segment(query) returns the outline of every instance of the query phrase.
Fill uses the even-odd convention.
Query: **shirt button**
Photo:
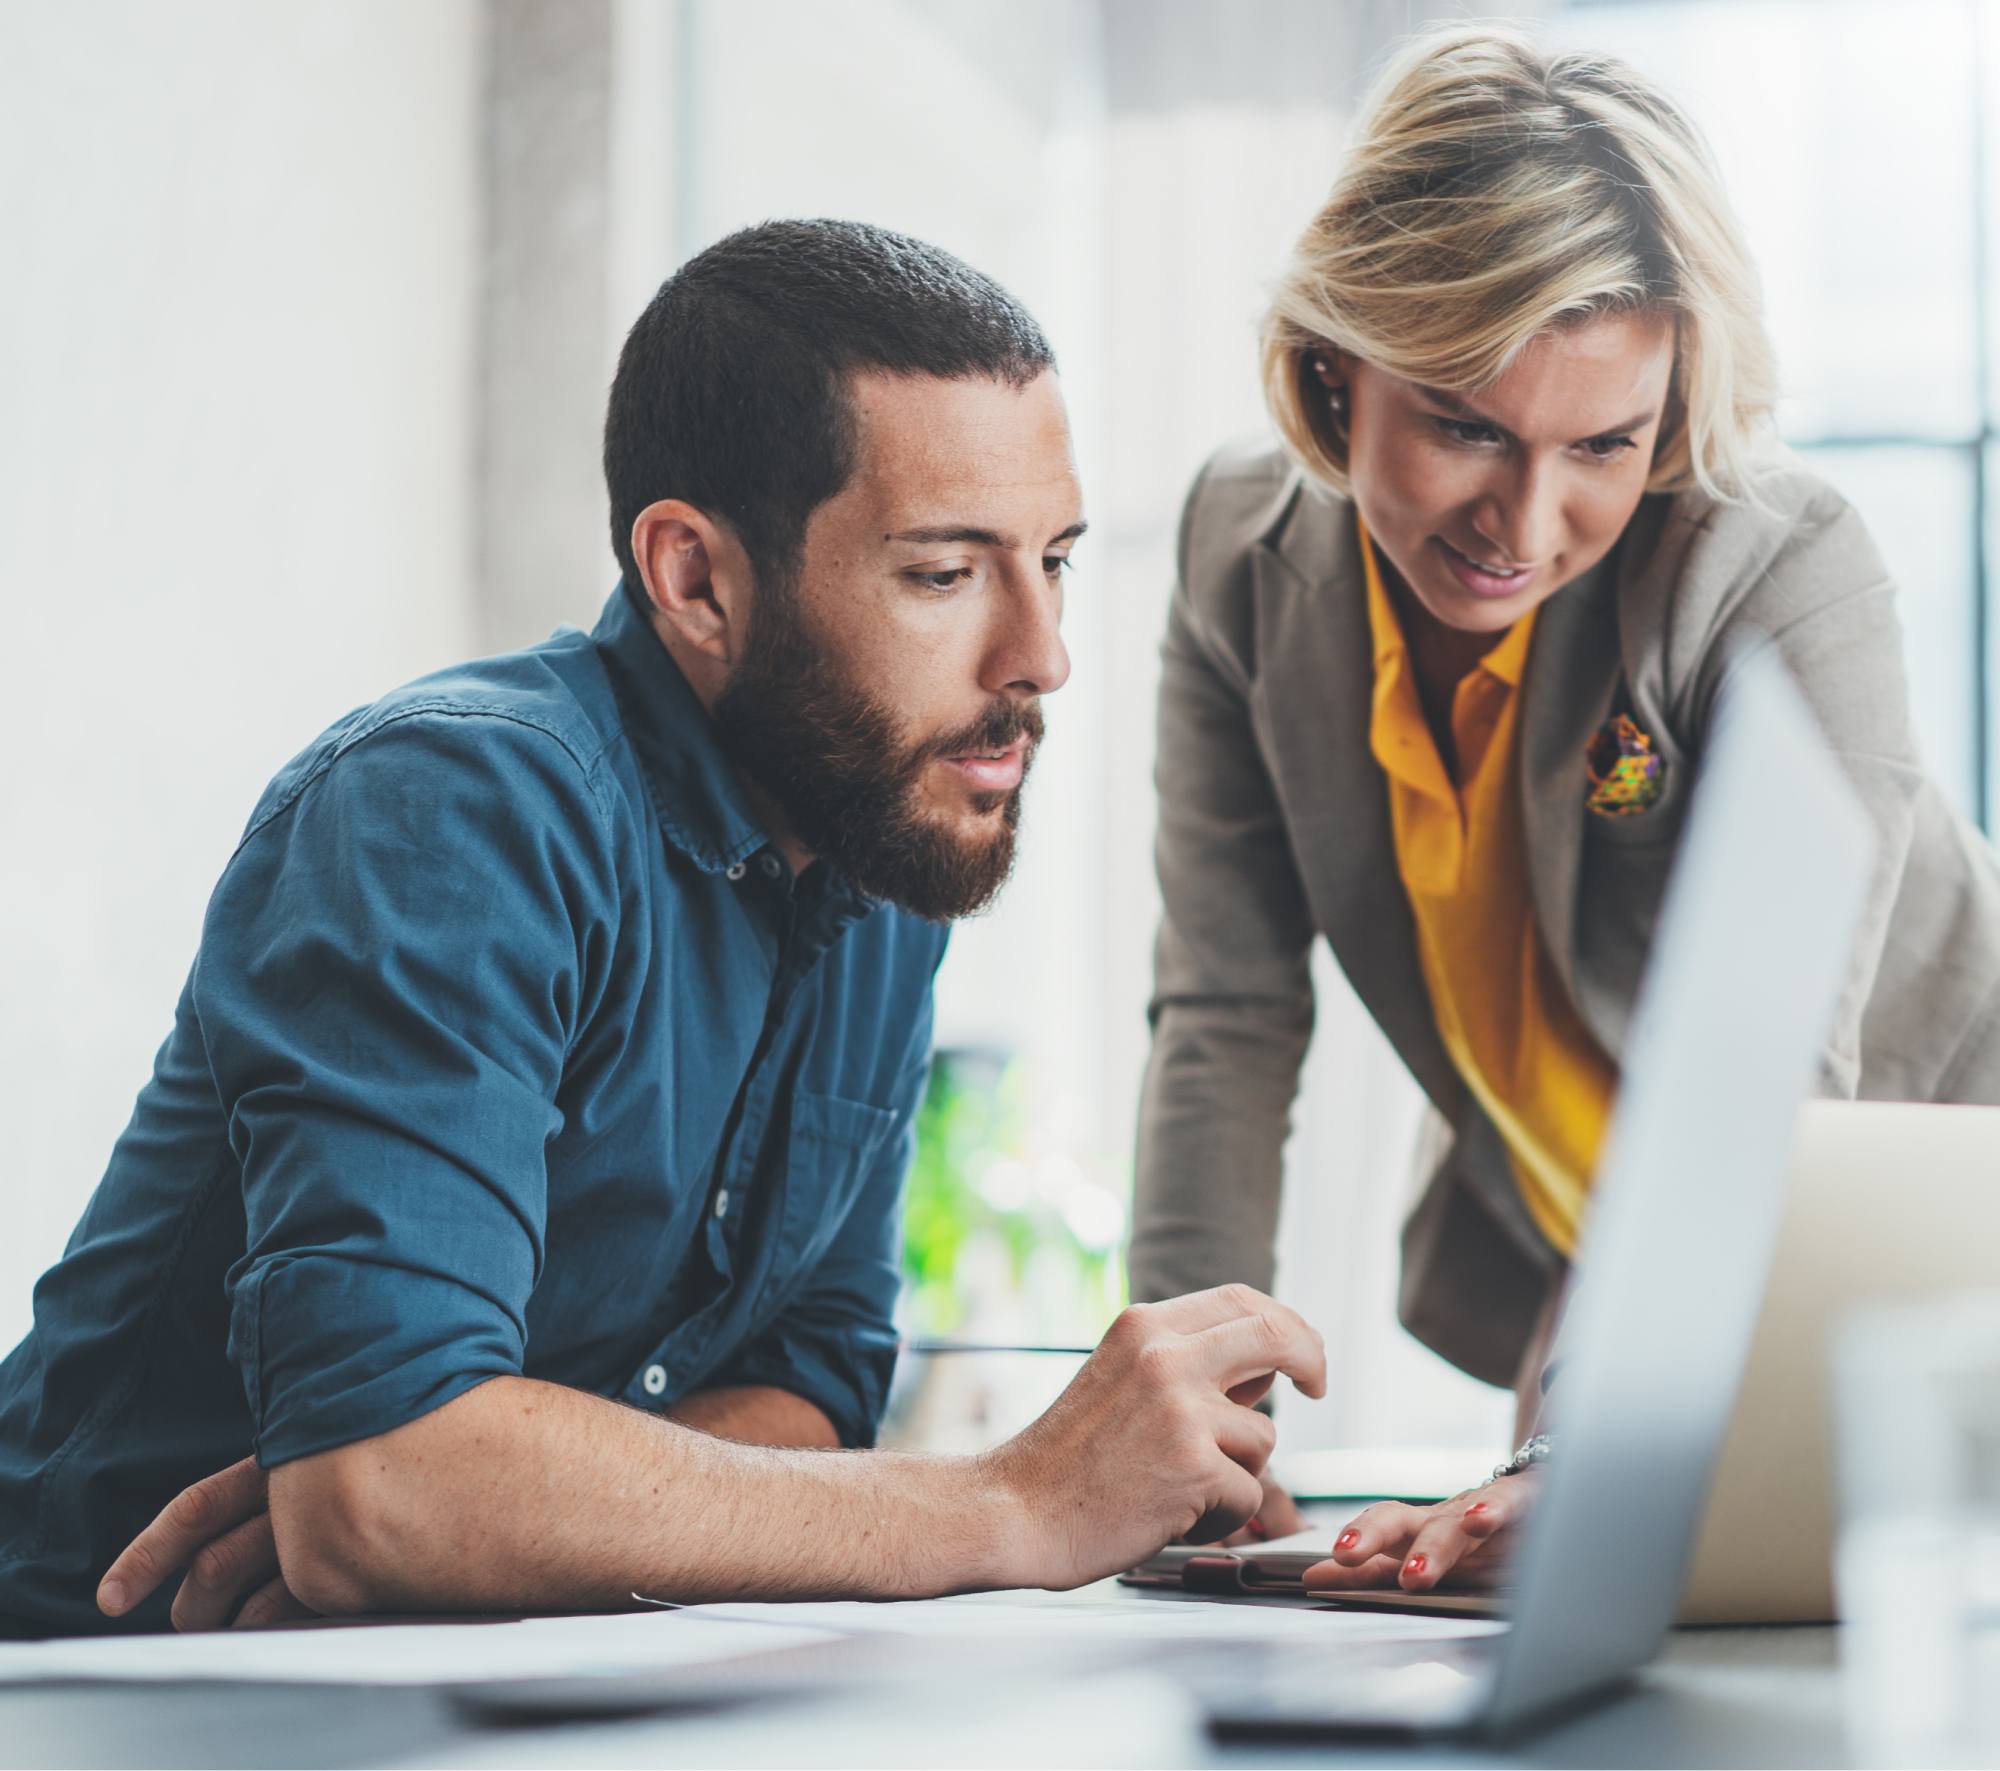
[[[726,870],[726,878],[732,882],[739,882],[747,875],[747,865],[740,861],[729,866]]]
[[[774,855],[767,853],[761,858],[760,865],[763,872],[768,878],[775,879],[779,876],[782,868],[782,862]]]
[[[653,1363],[645,1369],[642,1376],[643,1389],[650,1395],[657,1396],[663,1393],[667,1384],[667,1375],[663,1366]]]
[[[725,1217],[729,1201],[729,1194],[726,1188],[719,1191],[715,1199],[713,1209],[714,1215],[718,1218]]]

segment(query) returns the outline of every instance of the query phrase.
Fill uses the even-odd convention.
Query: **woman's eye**
[[[1497,440],[1497,434],[1491,426],[1479,422],[1440,417],[1435,420],[1442,432],[1455,442],[1471,445],[1482,444]]]
[[[1608,436],[1588,439],[1581,446],[1592,458],[1600,461],[1612,459],[1621,452],[1637,447],[1632,438],[1624,436]]]

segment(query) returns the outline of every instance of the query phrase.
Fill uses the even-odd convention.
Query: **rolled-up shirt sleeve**
[[[893,1317],[901,1283],[902,1198],[915,1150],[917,1118],[929,1076],[929,1017],[917,1048],[927,1054],[904,1072],[891,1105],[893,1119],[847,1216],[825,1252],[771,1324],[725,1360],[709,1381],[717,1385],[768,1385],[805,1398],[825,1413],[846,1448],[873,1446],[885,1408],[899,1344]]]
[[[559,1089],[567,1047],[598,986],[592,970],[615,893],[604,818],[585,762],[552,734],[511,718],[433,711],[401,714],[349,742],[255,820],[211,900],[194,982],[195,1006],[243,1188],[247,1251],[231,1270],[229,1351],[246,1388],[258,1461],[269,1466],[388,1431],[524,1364],[526,1306],[541,1271],[546,1217],[546,1144],[560,1126]]]

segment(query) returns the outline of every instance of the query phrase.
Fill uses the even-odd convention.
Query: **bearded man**
[[[21,1634],[265,1622],[298,1612],[606,1609],[649,1597],[914,1596],[982,1586],[1075,1584],[1135,1562],[1178,1533],[1222,1534],[1255,1512],[1272,1428],[1252,1405],[1280,1370],[1317,1394],[1324,1353],[1295,1315],[1240,1287],[1126,1312],[1059,1403],[1018,1438],[981,1457],[836,1453],[872,1443],[896,1351],[897,1207],[927,1069],[931,984],[951,920],[985,904],[1006,877],[1044,696],[1063,685],[1062,576],[1084,524],[1064,409],[1043,334],[1005,291],[934,247],[852,223],[775,223],[730,236],[666,282],[628,338],[610,398],[604,455],[620,581],[594,630],[426,677],[339,721],[272,781],[216,888],[171,1034],[64,1257],[37,1286],[34,1330],[0,1369],[0,1629]]]

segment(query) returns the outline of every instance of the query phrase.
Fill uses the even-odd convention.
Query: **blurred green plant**
[[[1124,1165],[1032,1152],[1027,1143],[1032,1080],[1027,1063],[987,1049],[938,1049],[916,1127],[916,1150],[906,1192],[904,1220],[904,1330],[917,1335],[951,1335],[997,1300],[990,1295],[998,1264],[1011,1285],[1009,1315],[1038,1340],[1094,1342],[1125,1300],[1123,1235],[1130,1184]],[[1003,1263],[991,1259],[994,1248],[1004,1251]]]

